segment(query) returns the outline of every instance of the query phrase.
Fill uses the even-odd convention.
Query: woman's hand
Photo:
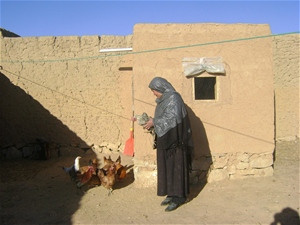
[[[143,126],[143,128],[149,130],[150,128],[154,126],[153,120],[154,119],[150,117],[148,122]]]

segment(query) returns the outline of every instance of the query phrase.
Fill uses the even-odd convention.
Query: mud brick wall
[[[273,162],[269,162],[269,156],[273,154],[275,146],[274,139],[274,104],[273,81],[272,37],[266,38],[258,38],[251,40],[245,40],[246,37],[252,37],[267,36],[271,34],[270,27],[265,24],[258,25],[244,24],[137,24],[134,28],[133,50],[138,51],[149,50],[146,54],[133,55],[133,66],[135,87],[147,87],[152,78],[156,76],[162,76],[169,80],[185,101],[191,122],[195,149],[194,153],[192,182],[197,182],[209,175],[209,181],[221,180],[253,175],[271,175],[273,171],[272,166]],[[222,57],[225,66],[226,74],[222,76],[204,72],[198,77],[216,77],[216,100],[195,100],[194,95],[194,79],[185,77],[183,73],[182,60],[188,57]],[[135,144],[136,153],[135,162],[137,177],[142,185],[151,185],[151,181],[156,181],[155,158],[155,151],[151,151],[151,137],[141,129],[136,129],[135,135],[136,139]],[[154,96],[148,89],[148,93],[141,89],[135,88],[135,99],[136,113],[146,112],[152,116],[155,108]],[[254,161],[256,157],[266,158],[266,163],[254,166]],[[238,158],[241,153],[249,155],[248,160]],[[166,49],[163,51],[151,51],[151,49]],[[176,46],[190,46],[187,48],[176,48]],[[224,42],[224,40],[239,40],[231,42]],[[243,164],[243,169],[239,166]]]
[[[274,38],[273,43],[274,76],[275,108],[276,136],[276,140],[287,140],[285,141],[294,140],[299,138],[299,83],[299,77],[300,73],[299,69],[300,61],[299,63],[300,55],[299,57],[300,48],[299,43],[300,35],[297,34],[290,35],[278,36]]]
[[[0,124],[1,128],[0,139],[0,149],[13,146],[19,148],[26,145],[36,143],[36,139],[42,139],[50,143],[77,146],[84,148],[93,145],[96,150],[100,150],[99,145],[107,143],[105,147],[114,145],[116,150],[122,149],[122,145],[128,137],[128,131],[130,126],[131,110],[131,74],[120,73],[119,65],[122,61],[121,56],[99,53],[100,48],[114,48],[131,47],[132,36],[78,36],[56,37],[50,36],[48,37],[2,37],[1,41],[0,108]]]
[[[189,107],[196,136],[196,147],[203,150],[201,154],[197,153],[190,182],[196,183],[208,177],[209,182],[227,179],[233,179],[257,176],[268,176],[273,174],[273,131],[277,140],[293,140],[299,138],[299,35],[290,35],[278,36],[267,39],[258,39],[251,42],[241,42],[164,52],[126,55],[111,53],[98,53],[101,48],[115,48],[132,47],[136,51],[217,41],[226,39],[230,40],[244,37],[269,34],[269,28],[265,25],[234,25],[208,24],[174,25],[138,25],[133,35],[125,36],[100,36],[34,37],[23,38],[9,32],[3,32],[0,37],[1,46],[0,95],[0,148],[8,158],[18,158],[32,154],[41,148],[40,140],[47,142],[54,150],[61,146],[75,146],[85,149],[92,145],[93,151],[117,151],[121,152],[129,135],[133,105],[136,114],[153,111],[155,106],[153,97],[147,86],[152,76],[159,75],[167,77],[182,95]],[[192,79],[188,80],[182,75],[181,57],[190,56],[203,56],[221,55],[225,58],[227,72],[226,76],[217,78],[222,82],[219,90],[223,90],[219,104],[199,103],[192,101]],[[254,95],[246,85],[256,83],[256,89],[267,91],[267,102],[274,105],[275,116],[271,109],[262,115],[254,111],[252,117],[267,118],[269,129],[257,131],[263,135],[267,133],[271,148],[261,146],[247,142],[247,135],[240,136],[241,132],[236,132],[233,139],[227,138],[232,134],[233,126],[245,133],[248,128],[251,135],[257,137],[252,128],[253,124],[244,120],[246,114],[242,112],[243,123],[234,123],[234,116],[228,116],[233,120],[224,120],[220,110],[227,110],[225,114],[230,115],[229,109],[235,104],[236,113],[244,109],[233,100],[241,98],[240,103],[253,108],[258,102],[250,100],[246,105],[245,96]],[[156,185],[156,170],[155,153],[151,146],[152,138],[135,124],[135,183],[141,186]],[[135,95],[132,100],[132,78],[134,78],[133,88]],[[271,91],[274,83],[275,103]],[[269,126],[275,117],[275,128]],[[240,62],[239,55],[249,60]],[[233,140],[240,143],[239,147],[233,144]],[[233,97],[233,87],[238,95]],[[245,81],[240,84],[241,76]],[[262,83],[267,88],[261,89]],[[258,46],[255,52],[253,46]]]

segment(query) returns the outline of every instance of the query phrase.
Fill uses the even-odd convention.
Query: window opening
[[[194,80],[194,84],[195,100],[214,100],[216,96],[216,77],[195,77]]]

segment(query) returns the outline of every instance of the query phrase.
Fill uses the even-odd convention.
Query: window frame
[[[195,77],[193,79],[193,100],[198,102],[199,101],[206,101],[204,102],[210,101],[214,102],[218,100],[218,82],[219,84],[217,77],[218,76],[208,75],[203,75]],[[196,100],[196,80],[194,79],[199,79],[203,78],[201,79],[209,78],[213,78],[215,79],[214,90],[214,98],[202,98],[204,99],[198,98]]]

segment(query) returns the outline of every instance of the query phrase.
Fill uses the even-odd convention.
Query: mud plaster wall
[[[144,112],[153,115],[155,107],[155,98],[149,89],[145,91],[142,87],[147,87],[152,78],[156,76],[163,76],[172,83],[175,88],[182,96],[189,109],[189,114],[192,125],[192,129],[195,148],[193,166],[195,179],[202,179],[210,169],[209,181],[238,178],[249,176],[256,176],[271,175],[272,171],[274,144],[274,109],[272,55],[272,38],[237,41],[230,43],[220,43],[225,40],[234,40],[257,36],[270,35],[270,29],[268,25],[253,25],[237,24],[233,25],[219,24],[166,24],[162,25],[150,24],[138,24],[134,26],[133,47],[134,51],[157,49],[166,49],[162,51],[149,51],[143,54],[134,55],[133,61],[135,104],[136,114]],[[193,100],[193,79],[186,78],[183,73],[182,62],[183,57],[222,57],[226,68],[226,76],[217,76],[217,99],[206,101]],[[136,171],[144,173],[136,173],[137,178],[143,179],[142,185],[148,184],[157,179],[151,179],[156,176],[155,165],[155,151],[151,150],[151,137],[141,129],[136,129],[135,135],[136,139],[135,144],[136,155],[135,159]],[[196,47],[169,49],[178,46],[185,46],[213,42],[218,42],[218,44],[201,45]],[[215,76],[205,72],[199,76]]]
[[[205,177],[213,161],[209,181],[240,177],[272,175],[274,126],[272,91],[272,57],[270,39],[262,39],[191,48],[178,51],[164,51],[157,53],[129,55],[121,57],[115,55],[106,57],[98,52],[100,48],[134,47],[134,51],[160,48],[235,39],[270,34],[269,27],[265,25],[222,25],[214,24],[190,25],[136,25],[133,36],[110,36],[1,38],[1,118],[1,147],[19,143],[29,142],[38,137],[43,137],[53,142],[84,146],[92,144],[99,147],[109,145],[109,149],[122,150],[125,142],[129,136],[130,118],[132,114],[131,87],[131,75],[134,75],[134,106],[136,115],[145,111],[151,115],[155,107],[154,97],[147,87],[149,82],[154,75],[166,76],[182,94],[190,109],[197,150],[195,157],[192,182],[197,182]],[[222,56],[226,64],[226,76],[218,77],[219,102],[195,102],[192,98],[192,80],[184,77],[182,73],[181,61],[183,57]],[[155,153],[151,148],[151,137],[135,124],[136,155],[134,159],[136,183],[142,186],[154,185],[156,181]],[[274,39],[278,50],[273,49],[275,77],[279,67],[286,68],[283,63],[275,62],[285,62],[289,67],[296,68],[296,47],[290,47],[300,42],[287,36]],[[290,97],[282,91],[282,101],[276,101],[276,119],[279,114],[277,108],[281,108],[282,118],[291,118],[290,123],[283,123],[287,119],[282,119],[281,125],[276,128],[277,138],[280,132],[285,130],[288,135],[279,135],[287,137],[297,135],[294,118],[299,123],[295,117],[286,117],[282,105],[286,104],[285,98]],[[286,71],[275,83],[275,89],[286,80],[290,70]],[[119,71],[120,67],[133,67],[133,71]],[[297,111],[294,104],[289,104],[290,112]],[[289,55],[291,49],[293,60],[285,60],[285,56]],[[211,76],[205,72],[202,76]],[[248,88],[254,88],[252,93]]]
[[[274,83],[275,101],[276,135],[276,140],[294,140],[299,138],[299,77],[300,73],[299,68],[300,64],[299,59],[299,54],[300,50],[299,46],[299,42],[300,34],[295,34],[291,35],[280,36],[274,37],[273,43],[274,67]]]
[[[36,138],[42,138],[50,142],[58,143],[62,145],[68,145],[86,147],[93,144],[97,147],[104,143],[117,150],[122,149],[129,132],[131,113],[131,98],[127,98],[131,93],[131,74],[126,72],[121,74],[119,70],[119,65],[122,61],[120,56],[108,56],[98,51],[103,48],[131,47],[132,36],[69,36],[65,37],[49,37],[1,38],[1,99],[1,112],[0,121],[1,129],[0,142],[2,147],[13,145],[23,145],[29,142],[34,142]]]

